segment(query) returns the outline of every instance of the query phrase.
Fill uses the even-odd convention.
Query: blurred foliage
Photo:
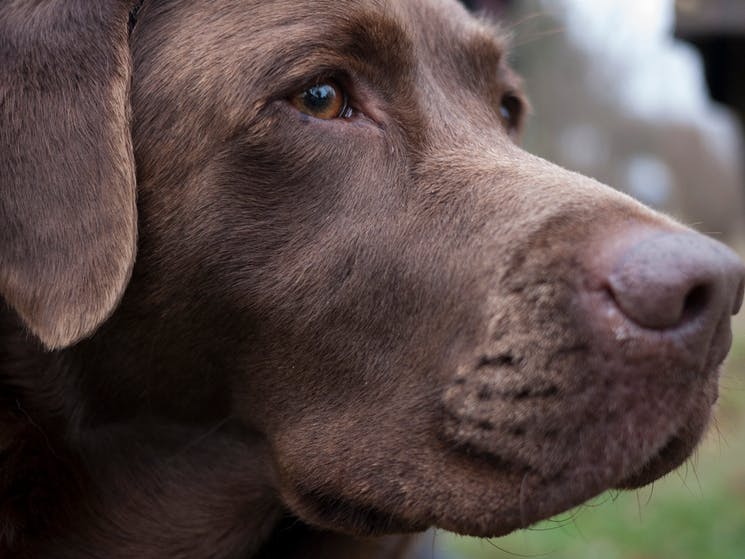
[[[482,540],[450,536],[438,536],[439,544],[456,557],[467,559],[491,559],[523,557],[558,559],[742,559],[745,555],[745,313],[735,318],[735,334],[731,353],[726,363],[721,385],[721,394],[715,421],[704,443],[686,465],[650,486],[634,492],[610,492],[585,505],[528,529],[500,538]]]

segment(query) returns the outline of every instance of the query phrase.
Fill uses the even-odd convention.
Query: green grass
[[[735,322],[735,336],[732,350],[726,363],[716,421],[705,441],[691,460],[679,470],[636,492],[608,493],[577,509],[528,529],[500,538],[480,540],[449,535],[438,539],[443,547],[466,559],[514,558],[523,556],[556,559],[745,559],[745,317],[739,315]]]

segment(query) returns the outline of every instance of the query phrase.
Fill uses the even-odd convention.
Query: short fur
[[[0,312],[0,556],[12,558],[159,558],[395,557],[404,552],[406,539],[379,536],[420,531],[432,526],[483,536],[502,534],[571,507],[610,487],[640,486],[682,463],[702,434],[715,398],[721,350],[690,358],[662,334],[655,344],[615,336],[605,323],[588,318],[604,295],[588,265],[608,235],[630,228],[679,232],[681,227],[609,188],[529,155],[517,147],[498,106],[505,95],[520,99],[520,83],[506,63],[505,41],[451,0],[198,0],[146,0],[130,37],[126,34],[131,1],[11,0],[0,7],[0,292],[7,305]],[[356,115],[324,122],[297,111],[286,99],[330,75],[346,86]]]

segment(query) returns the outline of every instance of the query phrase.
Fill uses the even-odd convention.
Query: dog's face
[[[498,535],[574,506],[608,488],[641,486],[679,465],[697,444],[717,396],[717,370],[729,345],[729,321],[742,275],[731,255],[609,188],[528,155],[515,144],[525,109],[520,83],[507,64],[505,45],[498,35],[451,0],[397,0],[303,1],[198,0],[146,2],[132,36],[132,135],[137,166],[140,245],[133,278],[119,310],[98,336],[117,334],[123,345],[149,357],[129,357],[159,373],[149,381],[148,405],[176,417],[231,414],[268,441],[281,501],[305,522],[331,529],[363,534],[420,530],[432,525],[476,535]],[[112,394],[137,408],[139,373],[127,373],[87,387],[100,416],[117,409]],[[677,256],[690,238],[691,251],[717,254],[716,274],[691,273]],[[666,317],[658,296],[670,269],[690,283],[684,295],[665,293],[675,316]]]
[[[189,323],[184,335],[213,331],[227,356],[232,410],[268,439],[276,461],[282,499],[298,516],[316,525],[361,533],[414,530],[436,525],[472,534],[499,534],[571,507],[605,489],[643,484],[681,463],[699,439],[716,396],[717,370],[725,343],[701,344],[689,356],[677,334],[648,334],[623,321],[606,299],[597,256],[613,238],[631,230],[638,236],[680,228],[605,187],[525,154],[513,141],[525,110],[519,83],[508,66],[504,44],[495,33],[452,1],[256,2],[225,0],[218,3],[162,3],[146,7],[134,35],[133,130],[141,201],[142,268],[182,287],[169,296],[194,295],[173,321]],[[164,308],[177,309],[179,302],[160,300],[162,293],[150,293]]]

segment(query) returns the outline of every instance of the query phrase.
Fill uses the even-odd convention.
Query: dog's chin
[[[327,440],[328,451],[318,453],[316,445],[338,431],[331,418],[306,423],[304,429],[282,444],[289,449],[305,447],[302,456],[283,464],[283,501],[301,520],[316,527],[362,536],[418,532],[433,526],[470,536],[495,537],[526,527],[577,506],[610,489],[633,489],[646,485],[680,466],[691,454],[706,430],[717,395],[717,370],[710,370],[693,377],[685,372],[668,371],[667,379],[685,376],[691,382],[661,382],[652,366],[624,372],[627,378],[636,378],[636,383],[600,383],[572,393],[567,389],[551,390],[538,384],[533,393],[511,393],[492,379],[492,395],[479,391],[487,377],[470,373],[464,383],[457,377],[444,389],[441,412],[404,430],[392,419],[401,414],[389,413],[380,415],[377,430],[371,432],[368,420],[345,424],[347,437]],[[361,446],[367,450],[359,454],[350,450]],[[394,446],[390,433],[399,434]],[[617,374],[604,378],[617,379],[625,376]]]
[[[459,504],[455,498],[451,503],[451,510],[442,517],[434,519],[431,524],[459,534],[478,537],[499,537],[527,527],[579,506],[611,489],[630,490],[644,486],[680,466],[688,456],[695,444],[674,437],[662,450],[635,473],[627,476],[604,478],[604,472],[595,470],[590,466],[570,470],[553,479],[544,479],[530,472],[510,475],[516,490],[507,495],[494,494],[487,488],[483,493],[483,499],[479,505],[468,503],[469,513],[458,513]]]
[[[471,447],[464,447],[462,451],[469,459],[493,470],[496,476],[509,476],[516,489],[509,495],[490,495],[488,490],[484,492],[480,514],[469,518],[464,515],[440,519],[439,526],[462,534],[483,537],[497,537],[531,525],[578,506],[610,489],[633,490],[649,484],[679,467],[688,459],[700,441],[709,421],[710,413],[702,412],[686,418],[676,432],[660,442],[651,452],[638,453],[633,437],[618,441],[615,453],[610,454],[610,459],[600,457],[595,461],[576,461],[549,478],[528,468],[519,468],[506,463],[500,457],[478,452]],[[626,453],[618,454],[618,449],[625,449]]]
[[[414,533],[423,531],[431,526],[423,520],[410,519],[407,515],[377,507],[359,500],[325,494],[321,491],[304,489],[301,485],[296,488],[296,498],[293,509],[304,521],[321,529],[329,529],[363,537],[373,537],[394,534]]]
[[[700,437],[682,436],[676,436],[670,438],[666,444],[634,473],[615,485],[615,489],[631,490],[640,488],[653,482],[679,467],[688,459],[698,444]]]
[[[440,479],[435,483],[423,483],[422,479],[407,480],[412,485],[422,484],[404,499],[391,499],[376,495],[362,495],[352,498],[296,486],[292,508],[305,521],[322,529],[331,529],[362,537],[419,532],[434,526],[465,535],[481,537],[497,537],[531,525],[578,506],[610,489],[635,489],[651,483],[684,463],[698,443],[708,423],[707,417],[688,418],[688,423],[646,456],[629,450],[627,458],[576,462],[549,478],[527,468],[508,463],[499,457],[468,446],[448,449]],[[634,440],[627,440],[621,446],[634,447]]]

